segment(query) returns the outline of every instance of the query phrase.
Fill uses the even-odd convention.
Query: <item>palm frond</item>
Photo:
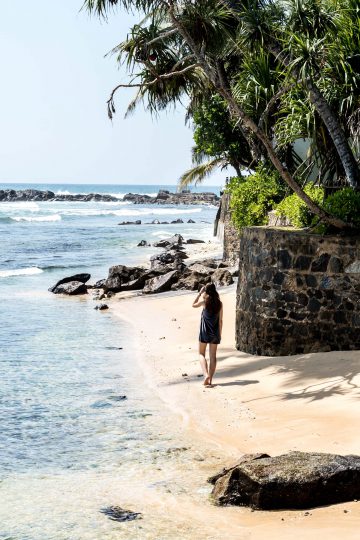
[[[216,158],[207,162],[196,166],[182,174],[179,180],[178,185],[179,188],[185,188],[191,185],[196,185],[200,183],[207,177],[213,173],[216,168],[227,165],[224,159],[220,158]]]

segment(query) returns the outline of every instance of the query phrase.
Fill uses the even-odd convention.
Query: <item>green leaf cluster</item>
[[[286,188],[277,173],[262,166],[258,168],[256,172],[248,177],[232,178],[226,189],[230,196],[230,205],[232,213],[232,220],[236,227],[240,229],[247,226],[265,225],[268,220],[267,214],[286,194]]]
[[[309,209],[304,201],[300,199],[297,194],[294,193],[288,196],[280,202],[276,208],[277,215],[288,218],[290,222],[294,227],[301,228],[310,226],[313,223],[314,215]],[[322,205],[324,198],[324,189],[313,185],[314,184],[308,184],[304,189],[305,193],[318,205]]]
[[[347,222],[352,222],[355,226],[360,228],[360,193],[350,188],[344,188],[328,196],[324,203],[324,209],[333,215]]]

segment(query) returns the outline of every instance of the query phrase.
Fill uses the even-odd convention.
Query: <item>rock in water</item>
[[[71,281],[59,285],[51,291],[55,294],[78,295],[83,294],[87,294],[87,288],[85,284],[81,282],[77,281]]]
[[[120,522],[131,521],[137,519],[141,519],[142,515],[138,512],[134,512],[130,510],[126,510],[118,506],[112,506],[104,508],[99,511],[104,514],[112,520]]]
[[[100,305],[96,305],[94,309],[97,310],[105,310],[109,309],[109,308],[107,304],[98,304]]]
[[[187,240],[186,244],[194,244],[205,243],[205,241],[203,240],[197,239],[193,239],[191,238]]]
[[[153,294],[162,292],[169,291],[172,285],[176,280],[179,276],[179,271],[174,270],[158,277],[155,277],[147,281],[143,290],[143,294]]]
[[[90,279],[91,275],[87,273],[80,273],[82,274],[78,274],[68,277],[66,277],[60,280],[52,287],[48,289],[49,291],[55,293],[55,294],[59,293],[56,290],[59,286],[70,282],[80,282],[84,284]],[[64,293],[67,294],[69,293]]]
[[[273,457],[265,455],[245,455],[238,464],[209,479],[214,485],[212,494],[216,502],[221,505],[240,505],[265,510],[295,508],[301,509],[326,505],[349,501],[360,498],[360,456],[349,455],[345,456],[321,453],[295,452]]]

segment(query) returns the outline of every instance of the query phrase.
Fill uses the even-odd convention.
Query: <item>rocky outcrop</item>
[[[67,277],[60,280],[53,286],[47,289],[55,294],[68,294],[72,295],[77,294],[86,294],[87,288],[85,284],[90,279],[91,275],[87,273],[82,273]],[[64,285],[71,283],[68,287]]]
[[[335,350],[360,350],[360,237],[310,235],[303,231],[252,227],[243,230],[239,252],[240,256],[236,314],[236,345],[239,350],[253,354],[275,356]]]
[[[55,194],[54,192],[47,190],[38,190],[34,189],[16,190],[9,189],[7,190],[0,190],[0,202],[37,201],[68,201],[73,202],[80,201],[87,202],[91,201],[104,202],[115,202],[119,200],[118,198],[110,195],[93,193],[87,194]]]
[[[147,195],[130,193],[125,195],[123,200],[135,204],[183,204],[190,205],[199,204],[218,205],[220,198],[215,194],[210,192],[194,193],[186,191],[175,193],[165,190],[160,190],[158,194],[154,197]],[[179,223],[180,221],[176,220],[172,223]]]
[[[95,193],[85,194],[58,194],[48,190],[27,189],[23,190],[18,190],[9,189],[5,190],[0,190],[0,202],[35,201],[68,201],[73,202],[80,201],[87,202],[91,201],[104,202],[116,202],[122,199],[111,195]],[[215,194],[210,192],[196,193],[186,192],[174,193],[161,189],[155,197],[143,194],[135,194],[129,193],[124,196],[123,201],[135,204],[178,204],[192,205],[197,204],[218,205],[220,198]],[[173,223],[184,223],[180,218],[171,222]],[[154,224],[158,221],[154,219]],[[194,222],[190,219],[189,222]]]
[[[215,501],[221,505],[234,505],[249,506],[255,509],[271,510],[278,509],[302,509],[350,501],[360,498],[360,457],[352,455],[347,456],[319,453],[292,452],[272,458],[266,454],[244,456],[239,463],[208,480],[214,484],[212,495]]]

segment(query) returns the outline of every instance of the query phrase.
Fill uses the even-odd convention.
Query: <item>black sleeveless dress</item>
[[[204,308],[201,315],[200,330],[199,337],[199,341],[203,343],[220,344],[220,339],[219,316],[220,312],[214,314],[210,312],[205,308]]]

